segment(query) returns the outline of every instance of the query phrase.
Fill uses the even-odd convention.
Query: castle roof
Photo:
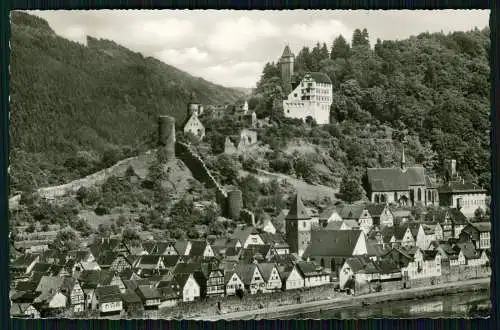
[[[309,72],[310,77],[317,83],[330,84],[332,84],[332,82],[328,75],[324,74],[326,73],[316,72]]]
[[[301,197],[300,197],[298,193],[294,198],[292,204],[288,213],[285,219],[288,220],[300,220],[311,219],[311,216],[307,209],[303,204]]]
[[[438,189],[440,193],[465,193],[469,192],[474,193],[483,193],[487,191],[474,183],[458,180],[456,181],[449,181],[443,185]]]
[[[292,57],[294,56],[290,49],[288,45],[286,45],[283,52],[282,57]]]

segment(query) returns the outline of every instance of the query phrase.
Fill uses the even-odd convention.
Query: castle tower
[[[299,194],[294,197],[290,210],[285,219],[286,225],[286,240],[290,247],[290,253],[296,253],[301,257],[306,248],[310,244],[311,236],[311,222],[312,218],[308,211],[305,207]]]
[[[227,203],[227,213],[228,217],[234,220],[236,220],[240,218],[240,213],[243,207],[243,203],[242,192],[241,190],[232,190],[228,192]]]
[[[291,83],[293,74],[294,66],[294,55],[291,51],[288,45],[286,45],[282,55],[279,62],[281,72],[282,84],[284,88],[284,93],[286,97],[290,93],[292,89]]]
[[[165,162],[171,161],[175,159],[175,140],[176,142],[175,133],[175,118],[168,116],[158,116],[158,155],[161,160]]]

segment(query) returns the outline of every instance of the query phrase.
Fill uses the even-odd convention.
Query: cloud
[[[289,30],[290,35],[312,43],[314,43],[318,41],[323,42],[330,44],[338,35],[342,34],[346,40],[350,40],[353,32],[353,30],[349,28],[339,20],[321,20],[308,23],[301,23],[293,24]]]
[[[263,19],[253,20],[247,17],[241,17],[237,19],[227,20],[216,23],[214,31],[207,39],[207,45],[211,50],[221,52],[243,52],[249,47],[251,43],[261,38],[277,37],[281,35],[281,32],[279,28],[268,21]]]
[[[145,21],[133,21],[129,24],[125,23],[118,25],[111,25],[95,32],[99,37],[113,40],[126,46],[135,47],[156,47],[160,45],[167,45],[191,38],[195,31],[195,25],[191,21],[174,18]]]
[[[231,87],[254,87],[261,74],[265,62],[236,62],[234,63],[213,65],[200,70],[199,75],[206,79],[215,83]]]
[[[174,65],[182,65],[186,63],[193,62],[197,62],[197,63],[209,61],[211,58],[209,54],[195,47],[181,49],[180,50],[174,49],[166,49],[156,53],[153,56],[162,61],[169,64]]]
[[[62,30],[61,29],[60,35],[65,38],[84,44],[86,44],[86,39],[87,35],[85,30],[83,27],[79,26],[70,26]]]

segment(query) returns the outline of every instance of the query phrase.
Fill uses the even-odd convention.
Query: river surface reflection
[[[376,318],[454,318],[485,317],[491,315],[486,309],[491,310],[491,301],[489,291],[483,291],[481,292],[473,292],[459,293],[452,295],[432,297],[428,298],[389,302],[366,306],[349,307],[310,313],[306,313],[285,317],[287,319],[353,319]]]

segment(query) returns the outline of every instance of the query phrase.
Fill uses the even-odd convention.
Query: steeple
[[[286,220],[304,220],[311,219],[311,216],[306,208],[303,204],[302,200],[299,194],[300,193],[297,193],[294,198],[291,206],[289,212],[286,217]]]
[[[284,49],[283,53],[281,57],[283,58],[290,57],[294,57],[293,53],[292,53],[288,44],[287,43]]]

